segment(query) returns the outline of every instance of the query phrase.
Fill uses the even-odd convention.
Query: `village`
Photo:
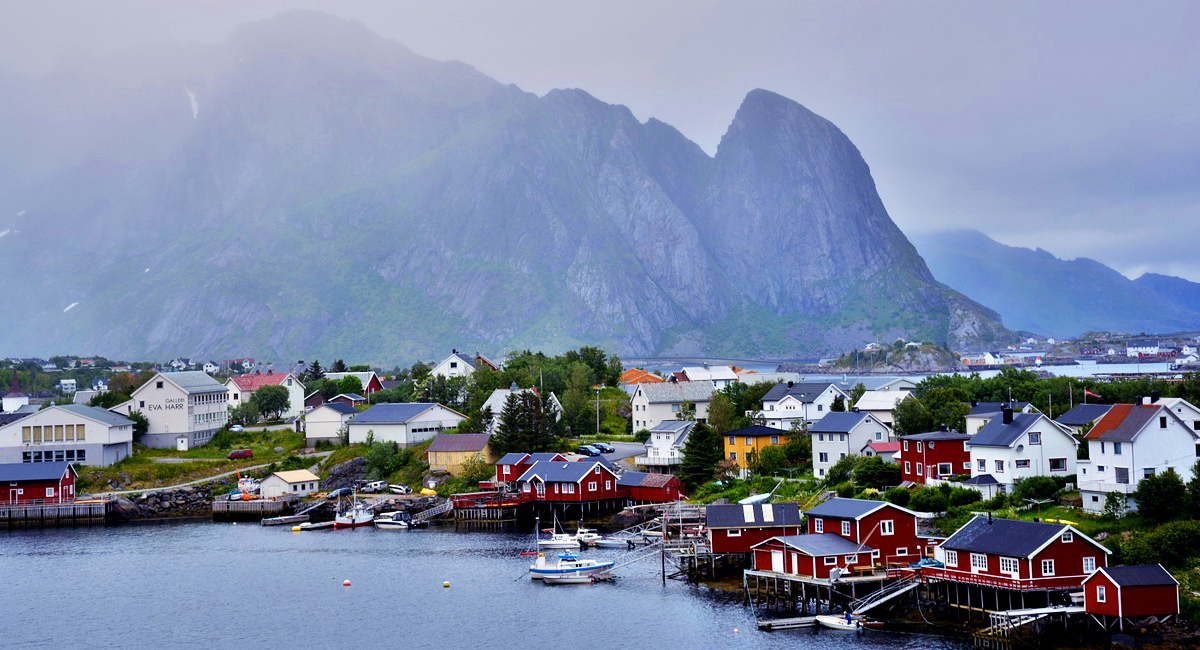
[[[1165,541],[1199,533],[1200,380],[1182,373],[1099,379],[1055,377],[1009,367],[987,380],[975,375],[815,377],[702,364],[659,373],[630,367],[592,347],[556,357],[522,352],[501,362],[455,350],[443,359],[387,374],[369,367],[299,362],[279,370],[251,359],[96,367],[95,359],[70,359],[81,372],[58,381],[61,397],[33,397],[20,382],[44,382],[48,361],[10,359],[0,371],[8,386],[0,410],[0,518],[7,527],[111,524],[125,517],[199,515],[221,520],[259,521],[297,531],[342,527],[417,528],[439,520],[465,526],[533,525],[544,558],[566,548],[550,579],[592,584],[631,562],[660,560],[662,578],[737,586],[764,631],[815,626],[865,630],[920,613],[986,643],[1173,637],[1190,634],[1200,610],[1194,548]],[[620,550],[615,562],[591,568],[573,552],[590,546]],[[1133,355],[1153,354],[1145,341],[1131,341]]]

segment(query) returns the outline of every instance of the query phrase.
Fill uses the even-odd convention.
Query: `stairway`
[[[849,608],[854,614],[861,614],[881,604],[915,589],[919,585],[914,576],[907,576],[887,586],[864,597],[851,602]]]
[[[425,510],[413,515],[412,520],[413,523],[419,523],[428,521],[433,518],[453,510],[453,501],[447,500],[441,504],[432,508]]]

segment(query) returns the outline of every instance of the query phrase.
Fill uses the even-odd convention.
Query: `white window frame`
[[[1074,541],[1073,532],[1069,530],[1062,533],[1061,540],[1064,543],[1071,543]]]
[[[903,449],[904,451],[908,451],[908,440],[904,440],[903,443]]]
[[[905,556],[909,555],[907,547],[900,547],[895,549],[894,556]]]
[[[1096,592],[1096,600],[1098,603],[1102,603],[1106,602],[1106,585],[1098,585]]]
[[[988,567],[988,559],[986,554],[975,553],[971,552],[970,556],[971,572],[987,571]]]
[[[1000,557],[1000,572],[1014,576],[1019,575],[1019,560],[1015,558],[1005,557]]]
[[[850,521],[841,521],[841,534],[844,536],[850,536],[852,533],[852,529]]]
[[[45,490],[47,499],[48,498],[53,498],[55,495],[55,488],[53,487],[47,487]]]
[[[853,554],[855,555],[850,555],[846,556],[846,563],[848,567],[857,564],[859,560],[857,554]]]
[[[904,464],[904,473],[909,474],[911,473],[911,466],[910,461],[905,461]]]
[[[958,566],[958,560],[957,551],[953,550],[945,550],[945,562],[946,566]]]
[[[1092,556],[1088,556],[1083,558],[1083,568],[1084,572],[1089,574],[1096,571],[1097,565],[1096,561],[1096,557]]]
[[[814,521],[814,529],[815,533],[824,533],[823,526],[823,519],[817,517]]]
[[[594,481],[589,481],[588,484],[588,488],[587,488],[589,492],[593,492],[597,490],[597,483]]]
[[[1046,559],[1041,561],[1041,572],[1043,577],[1050,577],[1055,576],[1055,560],[1051,559]]]
[[[920,476],[924,476],[924,468],[922,463],[918,462],[917,464],[916,462],[916,474]]]
[[[742,529],[730,529],[726,532],[728,537],[738,537],[742,536]]]
[[[881,536],[889,536],[894,535],[895,531],[894,524],[894,520],[880,520],[880,532]]]
[[[836,565],[837,561],[836,556],[825,556],[823,562],[825,566],[831,566]]]

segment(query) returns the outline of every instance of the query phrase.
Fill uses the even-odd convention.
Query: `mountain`
[[[1136,332],[1166,332],[1200,327],[1200,301],[1187,302],[1183,289],[1164,289],[1165,294],[1178,296],[1180,300],[1176,302],[1148,289],[1149,283],[1168,288],[1167,280],[1200,287],[1184,280],[1159,275],[1164,281],[1160,283],[1146,276],[1135,282],[1101,263],[1087,258],[1063,260],[1042,249],[1033,250],[1003,245],[973,229],[914,235],[912,240],[937,278],[961,292],[1002,313],[1009,327],[1061,338],[1073,337],[1090,330]]]
[[[1136,286],[1152,292],[1160,298],[1181,308],[1195,312],[1200,314],[1200,283],[1192,282],[1181,278],[1153,273],[1145,273],[1134,281]],[[1196,323],[1193,327],[1200,327],[1200,323]]]
[[[526,347],[553,351],[590,343],[622,353],[811,357],[899,337],[972,348],[1009,336],[996,314],[939,283],[889,217],[859,151],[833,124],[786,98],[761,89],[748,93],[713,157],[662,121],[639,122],[626,107],[606,104],[580,90],[555,90],[541,97],[498,83],[464,64],[431,61],[354,23],[313,12],[289,12],[240,29],[221,45],[131,52],[115,60],[66,62],[46,78],[1,77],[0,109],[0,161],[0,291],[24,314],[0,335],[0,345],[13,353],[92,352],[125,358],[256,356],[281,359],[341,357],[385,363],[432,357],[452,347],[495,353]]]

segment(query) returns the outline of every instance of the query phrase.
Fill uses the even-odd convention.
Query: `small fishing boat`
[[[537,559],[530,567],[530,579],[541,579],[547,576],[590,576],[594,574],[606,573],[614,566],[615,562],[611,560],[595,559],[584,559],[573,553],[566,552],[558,554],[554,560],[549,560],[544,553],[539,553]]]
[[[338,509],[335,515],[334,524],[335,529],[371,526],[374,522],[373,507],[357,499],[357,492],[355,491],[344,507],[340,496],[338,500]]]
[[[599,548],[622,549],[632,549],[636,547],[637,542],[634,538],[626,537],[601,537],[589,542],[589,546]]]
[[[566,533],[557,533],[551,532],[550,538],[538,538],[537,545],[542,548],[559,549],[576,549],[580,548],[580,541],[574,535]]]
[[[855,631],[860,629],[859,621],[853,619],[848,621],[846,616],[830,615],[818,615],[815,620],[822,626],[831,629],[841,631]]]
[[[324,521],[322,522],[307,522],[299,524],[299,527],[302,531],[317,530],[334,527],[335,523],[334,521]]]

